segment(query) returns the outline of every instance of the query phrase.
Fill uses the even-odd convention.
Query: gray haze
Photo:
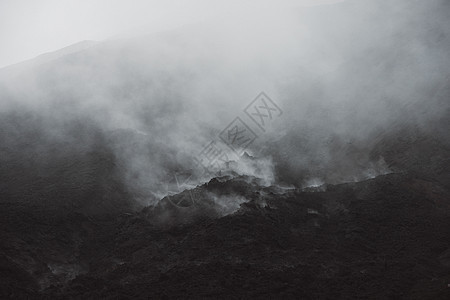
[[[256,11],[276,9],[302,5],[316,5],[337,2],[332,0],[305,0],[261,1],[249,0],[243,1],[231,0],[227,1],[219,0],[192,0],[188,1],[178,0],[49,0],[31,1],[27,0],[1,0],[0,5],[0,58],[0,67],[7,66],[68,45],[76,43],[82,40],[103,40],[121,36],[138,35],[144,32],[156,32],[175,28],[198,22],[223,18],[231,18],[237,14],[243,14],[250,15]]]
[[[31,63],[0,69],[0,111],[2,115],[3,160],[18,148],[26,152],[27,159],[35,164],[42,177],[48,164],[54,163],[56,157],[75,157],[75,153],[91,153],[100,149],[111,156],[117,178],[139,203],[151,204],[166,194],[168,178],[175,172],[195,169],[194,159],[206,144],[212,140],[237,116],[252,125],[242,111],[262,90],[284,110],[283,115],[274,121],[264,134],[253,125],[259,137],[247,151],[259,159],[259,163],[238,162],[235,171],[265,178],[268,184],[281,183],[302,187],[367,179],[380,174],[402,171],[391,167],[377,148],[391,132],[412,127],[417,134],[427,134],[448,143],[449,116],[450,36],[450,2],[442,0],[420,1],[377,1],[361,0],[318,6],[269,5],[265,8],[250,7],[234,13],[232,18],[222,17],[155,33],[116,38],[96,43],[84,42],[82,49],[66,50],[69,54],[51,56],[40,63]],[[20,143],[17,138],[23,130],[32,141]]]

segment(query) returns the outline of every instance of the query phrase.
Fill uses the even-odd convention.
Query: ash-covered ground
[[[221,298],[358,299],[450,299],[450,59],[450,9],[448,1],[346,1],[322,6],[310,6],[299,9],[262,11],[258,18],[225,19],[150,35],[97,42],[88,41],[0,70],[0,299],[134,299]],[[201,156],[214,141],[214,153],[223,154],[208,171]],[[267,106],[259,106],[259,114],[246,113],[263,90]],[[250,135],[238,138],[235,124],[243,124]]]
[[[163,199],[155,205],[136,210],[110,206],[107,210],[102,202],[103,213],[87,213],[77,209],[87,200],[68,188],[60,192],[65,204],[72,200],[74,206],[60,207],[42,202],[2,201],[1,236],[1,298],[130,298],[278,298],[327,299],[448,299],[450,292],[450,224],[449,147],[425,137],[399,142],[403,135],[388,143],[380,142],[386,149],[386,161],[392,168],[401,166],[407,161],[413,167],[362,181],[304,188],[282,187],[277,185],[261,186],[261,178],[233,175],[215,178],[191,191],[186,191]],[[84,196],[94,202],[98,194],[112,192],[107,185],[98,182],[87,187]],[[105,179],[96,169],[91,182]],[[104,158],[101,169],[107,169],[108,161]]]

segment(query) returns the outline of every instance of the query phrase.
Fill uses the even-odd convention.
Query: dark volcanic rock
[[[286,297],[330,299],[367,298],[444,299],[449,296],[450,269],[447,263],[447,254],[450,243],[450,207],[449,190],[437,182],[427,181],[404,174],[391,174],[362,182],[329,186],[323,192],[306,192],[291,189],[283,194],[266,193],[264,187],[258,187],[239,178],[221,182],[214,180],[198,189],[204,192],[224,191],[237,196],[242,192],[248,199],[236,213],[222,217],[212,213],[213,209],[198,213],[208,207],[210,199],[187,207],[173,205],[171,209],[161,206],[148,208],[139,214],[126,214],[94,219],[74,214],[61,218],[45,219],[45,211],[33,210],[12,214],[14,207],[5,206],[2,211],[13,217],[2,221],[2,245],[3,275],[10,279],[2,287],[5,296],[26,295],[61,297],[139,298],[152,297],[186,298],[211,297],[227,298],[256,297]],[[154,213],[160,214],[164,209],[178,211],[173,220],[184,215],[184,208],[198,211],[195,218],[186,218],[181,222],[169,222],[170,226],[161,227],[161,222],[154,223]]]

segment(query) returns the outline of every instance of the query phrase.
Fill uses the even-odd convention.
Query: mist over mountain
[[[104,145],[124,167],[120,173],[123,183],[150,200],[164,192],[160,184],[175,168],[191,169],[193,157],[212,139],[263,90],[286,111],[283,116],[249,148],[260,156],[274,158],[276,177],[287,183],[299,186],[314,178],[333,183],[364,179],[364,173],[390,172],[382,152],[376,156],[372,151],[376,137],[385,132],[415,125],[420,132],[449,140],[446,129],[432,123],[438,120],[448,121],[448,104],[447,97],[449,36],[445,30],[447,22],[445,2],[434,1],[426,4],[403,2],[394,3],[364,1],[350,2],[324,7],[305,8],[289,12],[275,12],[276,23],[258,19],[248,23],[232,20],[218,24],[202,24],[149,36],[104,42],[32,67],[8,78],[12,68],[3,69],[2,100],[2,113],[31,113],[39,124],[28,124],[34,129],[63,143],[79,143],[76,123],[90,122],[81,134],[92,140],[95,130],[108,142]],[[71,127],[73,122],[72,136],[58,129]]]
[[[185,297],[178,292],[168,293],[169,282],[181,289],[174,278],[188,274],[209,274],[219,247],[214,236],[226,235],[233,257],[220,262],[232,269],[245,257],[230,245],[235,242],[250,249],[274,249],[283,265],[306,266],[296,255],[310,255],[326,265],[327,271],[309,267],[289,273],[311,289],[303,297],[322,299],[332,296],[332,292],[322,296],[311,281],[338,286],[348,270],[341,266],[349,261],[338,253],[336,265],[312,250],[333,247],[333,237],[342,242],[339,251],[352,251],[371,239],[376,227],[406,226],[405,243],[411,248],[402,263],[407,264],[417,258],[411,238],[435,245],[420,250],[446,262],[423,264],[424,271],[435,268],[437,274],[427,275],[443,282],[450,277],[447,254],[450,178],[449,171],[450,137],[450,2],[442,0],[420,1],[379,1],[361,0],[314,6],[248,12],[157,33],[95,42],[87,41],[26,62],[0,69],[0,203],[4,209],[4,245],[0,249],[5,269],[21,278],[18,285],[8,281],[3,295],[77,297],[94,295],[86,280],[96,278],[105,288],[96,296],[154,297]],[[225,140],[237,117],[255,137],[249,144],[234,153]],[[13,227],[35,221],[41,233],[62,223],[61,236],[68,244],[58,243],[58,232],[47,235],[57,241],[36,241],[26,229],[14,233]],[[406,299],[427,294],[416,276],[390,288],[393,297],[402,295]],[[198,160],[211,141],[227,157],[212,171],[205,172]],[[387,234],[386,241],[379,237],[370,242],[368,253],[383,253],[384,258],[398,255],[380,249],[395,242],[396,236]],[[249,239],[266,246],[243,242],[233,232],[252,235],[242,228],[250,219],[256,223],[255,235]],[[196,243],[206,243],[211,251],[207,260],[195,265],[195,255]],[[141,293],[143,282],[136,279],[138,273],[160,288],[161,292]],[[275,261],[269,265],[252,256],[251,261],[269,275],[277,269]],[[272,108],[259,106],[259,114],[245,113],[262,96]],[[438,220],[432,224],[407,223],[419,215]],[[105,258],[97,259],[96,245],[108,240]],[[359,297],[377,298],[390,296],[369,289]],[[413,236],[412,230],[439,231],[435,236]],[[121,264],[147,266],[134,275]],[[56,254],[37,259],[41,250],[54,247]],[[153,237],[157,244],[147,244],[136,232]],[[195,288],[197,295],[211,297],[207,288]],[[126,293],[125,281],[134,282],[133,293]],[[343,288],[337,298],[344,299],[352,288]],[[199,232],[208,231],[209,240],[200,241]],[[402,226],[395,222],[396,214],[403,214],[398,220],[410,220]],[[297,258],[288,259],[282,253],[293,250]],[[402,273],[395,264],[386,274]],[[354,256],[363,261],[366,254],[355,250]],[[257,297],[250,289],[236,294]],[[187,252],[175,257],[175,246]],[[48,214],[53,216],[49,222],[40,220]],[[76,284],[82,287],[79,295],[73,290]],[[274,288],[262,295],[276,295]],[[230,295],[222,285],[222,297]],[[187,245],[177,240],[185,235]],[[166,257],[161,253],[165,248],[171,254]],[[310,232],[320,235],[315,242]],[[271,234],[281,237],[270,242]],[[373,220],[367,210],[373,209]],[[434,295],[446,296],[438,290]],[[165,257],[162,265],[157,258]]]

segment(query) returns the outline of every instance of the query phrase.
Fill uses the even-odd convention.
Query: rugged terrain
[[[226,176],[215,178],[200,187],[164,199],[154,206],[141,209],[99,214],[86,214],[47,206],[43,203],[22,203],[15,201],[1,203],[1,298],[205,298],[233,298],[252,297],[265,298],[350,299],[448,299],[450,295],[450,195],[448,176],[448,147],[418,138],[400,148],[390,149],[391,156],[385,157],[392,168],[408,159],[412,166],[410,170],[380,176],[365,181],[305,188],[288,188],[276,186],[261,186],[258,179],[245,176]],[[235,212],[227,215],[221,214],[213,197],[225,199],[225,203],[239,197],[246,199]],[[416,158],[426,162],[419,150],[425,141],[428,145],[426,154],[430,161],[439,160],[437,164],[411,164]]]
[[[450,1],[441,0],[351,0],[330,5],[291,11],[270,24],[267,17],[235,24],[233,20],[219,20],[210,26],[196,25],[155,35],[76,45],[0,71],[0,299],[126,299],[229,298],[356,299],[450,299],[450,66],[448,56],[450,45]],[[258,138],[220,172],[185,186],[172,181],[178,173],[191,174],[202,147],[215,139],[238,116],[257,132]],[[284,112],[262,131],[242,111],[264,89]]]

